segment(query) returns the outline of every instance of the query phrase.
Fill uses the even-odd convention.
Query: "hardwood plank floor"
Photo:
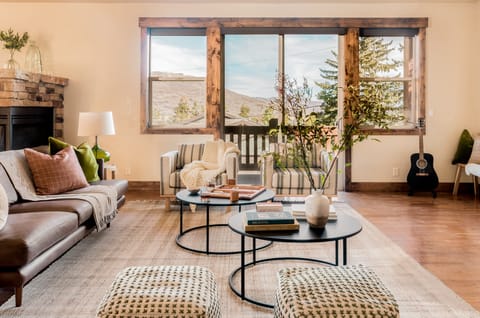
[[[375,225],[406,252],[441,280],[480,312],[480,203],[478,199],[474,200],[473,195],[462,194],[455,198],[449,193],[439,193],[437,198],[433,199],[429,193],[419,193],[409,197],[404,193],[342,192],[337,196],[348,203]],[[158,200],[158,191],[128,191],[126,200]],[[0,290],[0,305],[8,298],[11,292],[6,290]]]

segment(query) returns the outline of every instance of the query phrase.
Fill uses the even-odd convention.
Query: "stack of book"
[[[299,224],[293,215],[290,211],[272,211],[266,212],[250,211],[246,211],[245,214],[245,231],[272,231],[295,230],[299,230]]]
[[[298,219],[306,219],[305,212],[305,205],[303,204],[292,204],[291,207],[291,212],[294,217]],[[335,206],[331,204],[330,207],[328,220],[331,221],[337,220],[337,212],[336,214]]]

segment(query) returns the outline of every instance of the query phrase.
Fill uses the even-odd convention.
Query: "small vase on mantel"
[[[311,228],[324,228],[328,220],[329,215],[330,203],[329,198],[325,195],[324,195],[322,190],[316,190],[305,198],[305,210],[306,218],[308,223]]]

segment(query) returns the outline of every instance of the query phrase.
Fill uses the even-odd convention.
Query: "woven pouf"
[[[364,266],[358,265],[354,266],[336,266],[309,268],[286,268],[278,271],[279,285],[275,293],[274,317],[279,318],[316,317],[347,317],[352,318],[356,317],[387,318],[399,317],[398,305],[393,295],[384,285],[373,271]]]
[[[119,273],[98,308],[97,317],[109,318],[146,317],[174,317],[178,318],[221,317],[220,306],[216,282],[213,273],[208,269],[197,266],[146,266],[144,267],[129,267]]]

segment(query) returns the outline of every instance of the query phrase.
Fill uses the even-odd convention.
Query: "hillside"
[[[189,106],[195,105],[202,106],[205,104],[205,83],[204,78],[200,77],[186,76],[180,74],[164,73],[156,73],[155,76],[162,81],[152,81],[152,89],[153,93],[152,104],[153,114],[157,116],[159,120],[167,120],[174,116],[174,110],[182,100],[186,101]],[[239,117],[240,111],[243,105],[247,106],[250,110],[249,115],[249,119],[261,118],[265,108],[269,103],[269,99],[263,98],[253,97],[237,93],[227,89],[225,92],[226,113],[234,117]]]

